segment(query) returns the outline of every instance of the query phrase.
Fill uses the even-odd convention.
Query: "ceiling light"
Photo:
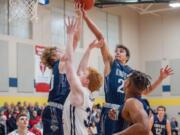
[[[174,8],[180,7],[180,2],[172,2],[168,5]]]

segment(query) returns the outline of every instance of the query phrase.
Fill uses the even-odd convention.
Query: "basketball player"
[[[65,71],[65,63],[62,61],[60,61],[63,55],[56,47],[47,47],[44,51],[41,58],[41,62],[52,70],[53,74],[52,80],[52,84],[53,88],[52,89],[49,93],[48,102],[48,106],[44,109],[42,117],[43,129],[43,135],[63,135],[63,125],[62,118],[63,106],[66,99],[69,93],[69,83],[68,83]],[[73,40],[73,44],[74,50],[77,46],[77,44],[79,40],[81,24],[81,16],[79,16],[81,14],[78,14],[78,22],[77,30],[74,35]]]
[[[150,128],[153,134],[154,135],[171,135],[171,129],[170,122],[165,115],[166,109],[164,106],[158,106],[157,109],[157,115],[152,116],[150,120]]]
[[[113,119],[116,119],[116,113],[117,115],[117,119],[120,119],[122,123],[119,127],[121,131],[121,132],[113,134],[114,135],[149,135],[149,119],[148,115],[149,111],[149,107],[145,101],[145,100],[141,98],[142,92],[150,86],[150,77],[147,75],[141,72],[137,71],[133,71],[133,72],[125,81],[124,87],[125,91],[125,103],[120,107],[119,111],[112,109],[111,110],[109,113],[109,117]]]
[[[67,39],[68,43],[67,44],[65,57],[66,61],[65,60],[66,66],[66,73],[68,81],[70,85],[70,92],[67,98],[65,103],[63,112],[64,128],[64,134],[67,135],[88,135],[88,130],[87,130],[89,123],[89,117],[91,113],[92,108],[91,93],[97,90],[101,87],[103,78],[102,77],[95,69],[91,67],[87,67],[87,65],[91,49],[95,47],[101,46],[102,43],[94,41],[88,48],[85,53],[79,65],[78,74],[74,68],[74,64],[73,59],[74,56],[72,44],[72,38],[76,28],[76,21],[73,19],[68,18],[67,25],[66,23],[67,31]]]
[[[101,134],[106,135],[112,135],[113,132],[117,132],[119,128],[117,130],[115,126],[116,124],[119,126],[121,122],[119,120],[117,121],[112,121],[108,116],[108,111],[112,108],[117,108],[117,109],[123,104],[125,95],[123,89],[124,85],[124,81],[130,73],[134,70],[127,65],[126,65],[130,57],[130,53],[127,47],[123,45],[117,45],[117,46],[115,50],[115,57],[112,56],[114,55],[111,55],[107,46],[105,42],[103,47],[100,48],[103,59],[104,65],[104,82],[105,102],[106,102],[102,110],[101,117]],[[162,81],[170,75],[172,74],[172,70],[170,67],[166,66],[166,67],[161,69],[159,78],[149,87],[142,93],[146,95],[153,91],[156,87],[160,85]],[[83,17],[86,23],[90,29],[94,34],[98,40],[104,40],[103,34],[100,31],[87,15],[85,11],[83,9]]]

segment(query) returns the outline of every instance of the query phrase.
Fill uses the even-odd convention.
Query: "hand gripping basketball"
[[[83,9],[87,11],[88,10],[89,10],[94,6],[95,0],[74,0],[75,3],[80,3],[81,4]]]

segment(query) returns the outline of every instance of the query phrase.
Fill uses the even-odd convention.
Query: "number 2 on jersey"
[[[118,86],[117,91],[117,92],[124,93],[123,89],[124,85],[124,80],[120,78],[121,79],[118,79],[119,88]]]

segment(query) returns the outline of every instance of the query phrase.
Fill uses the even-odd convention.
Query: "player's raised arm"
[[[167,65],[165,68],[161,68],[160,70],[160,74],[158,79],[150,86],[145,90],[144,90],[142,94],[145,95],[147,95],[157,88],[162,82],[162,81],[168,77],[169,76],[173,74],[173,69]]]
[[[74,57],[73,44],[73,37],[76,30],[77,23],[77,19],[76,18],[72,18],[68,17],[66,24],[67,32],[67,44],[65,54],[66,60],[65,64],[66,62],[66,72],[67,78],[70,84],[71,90],[71,91],[76,92],[81,92],[81,90],[82,86],[80,81],[78,77],[75,69],[74,68],[73,55]]]
[[[80,74],[81,72],[85,72],[85,71],[87,68],[88,64],[91,51],[93,48],[101,48],[103,45],[103,40],[97,41],[99,40],[94,40],[94,41],[89,44],[91,45],[89,45],[84,53],[84,54],[81,60],[78,68],[78,72],[76,73]]]
[[[101,49],[101,53],[103,58],[103,60],[105,67],[104,71],[106,75],[109,71],[110,69],[110,67],[113,61],[113,57],[110,52],[108,48],[106,43],[104,42],[103,46],[99,49]],[[82,9],[83,15],[83,17],[90,30],[91,30],[98,40],[104,40],[104,39],[103,35],[99,29],[87,15],[85,11],[83,10]]]

